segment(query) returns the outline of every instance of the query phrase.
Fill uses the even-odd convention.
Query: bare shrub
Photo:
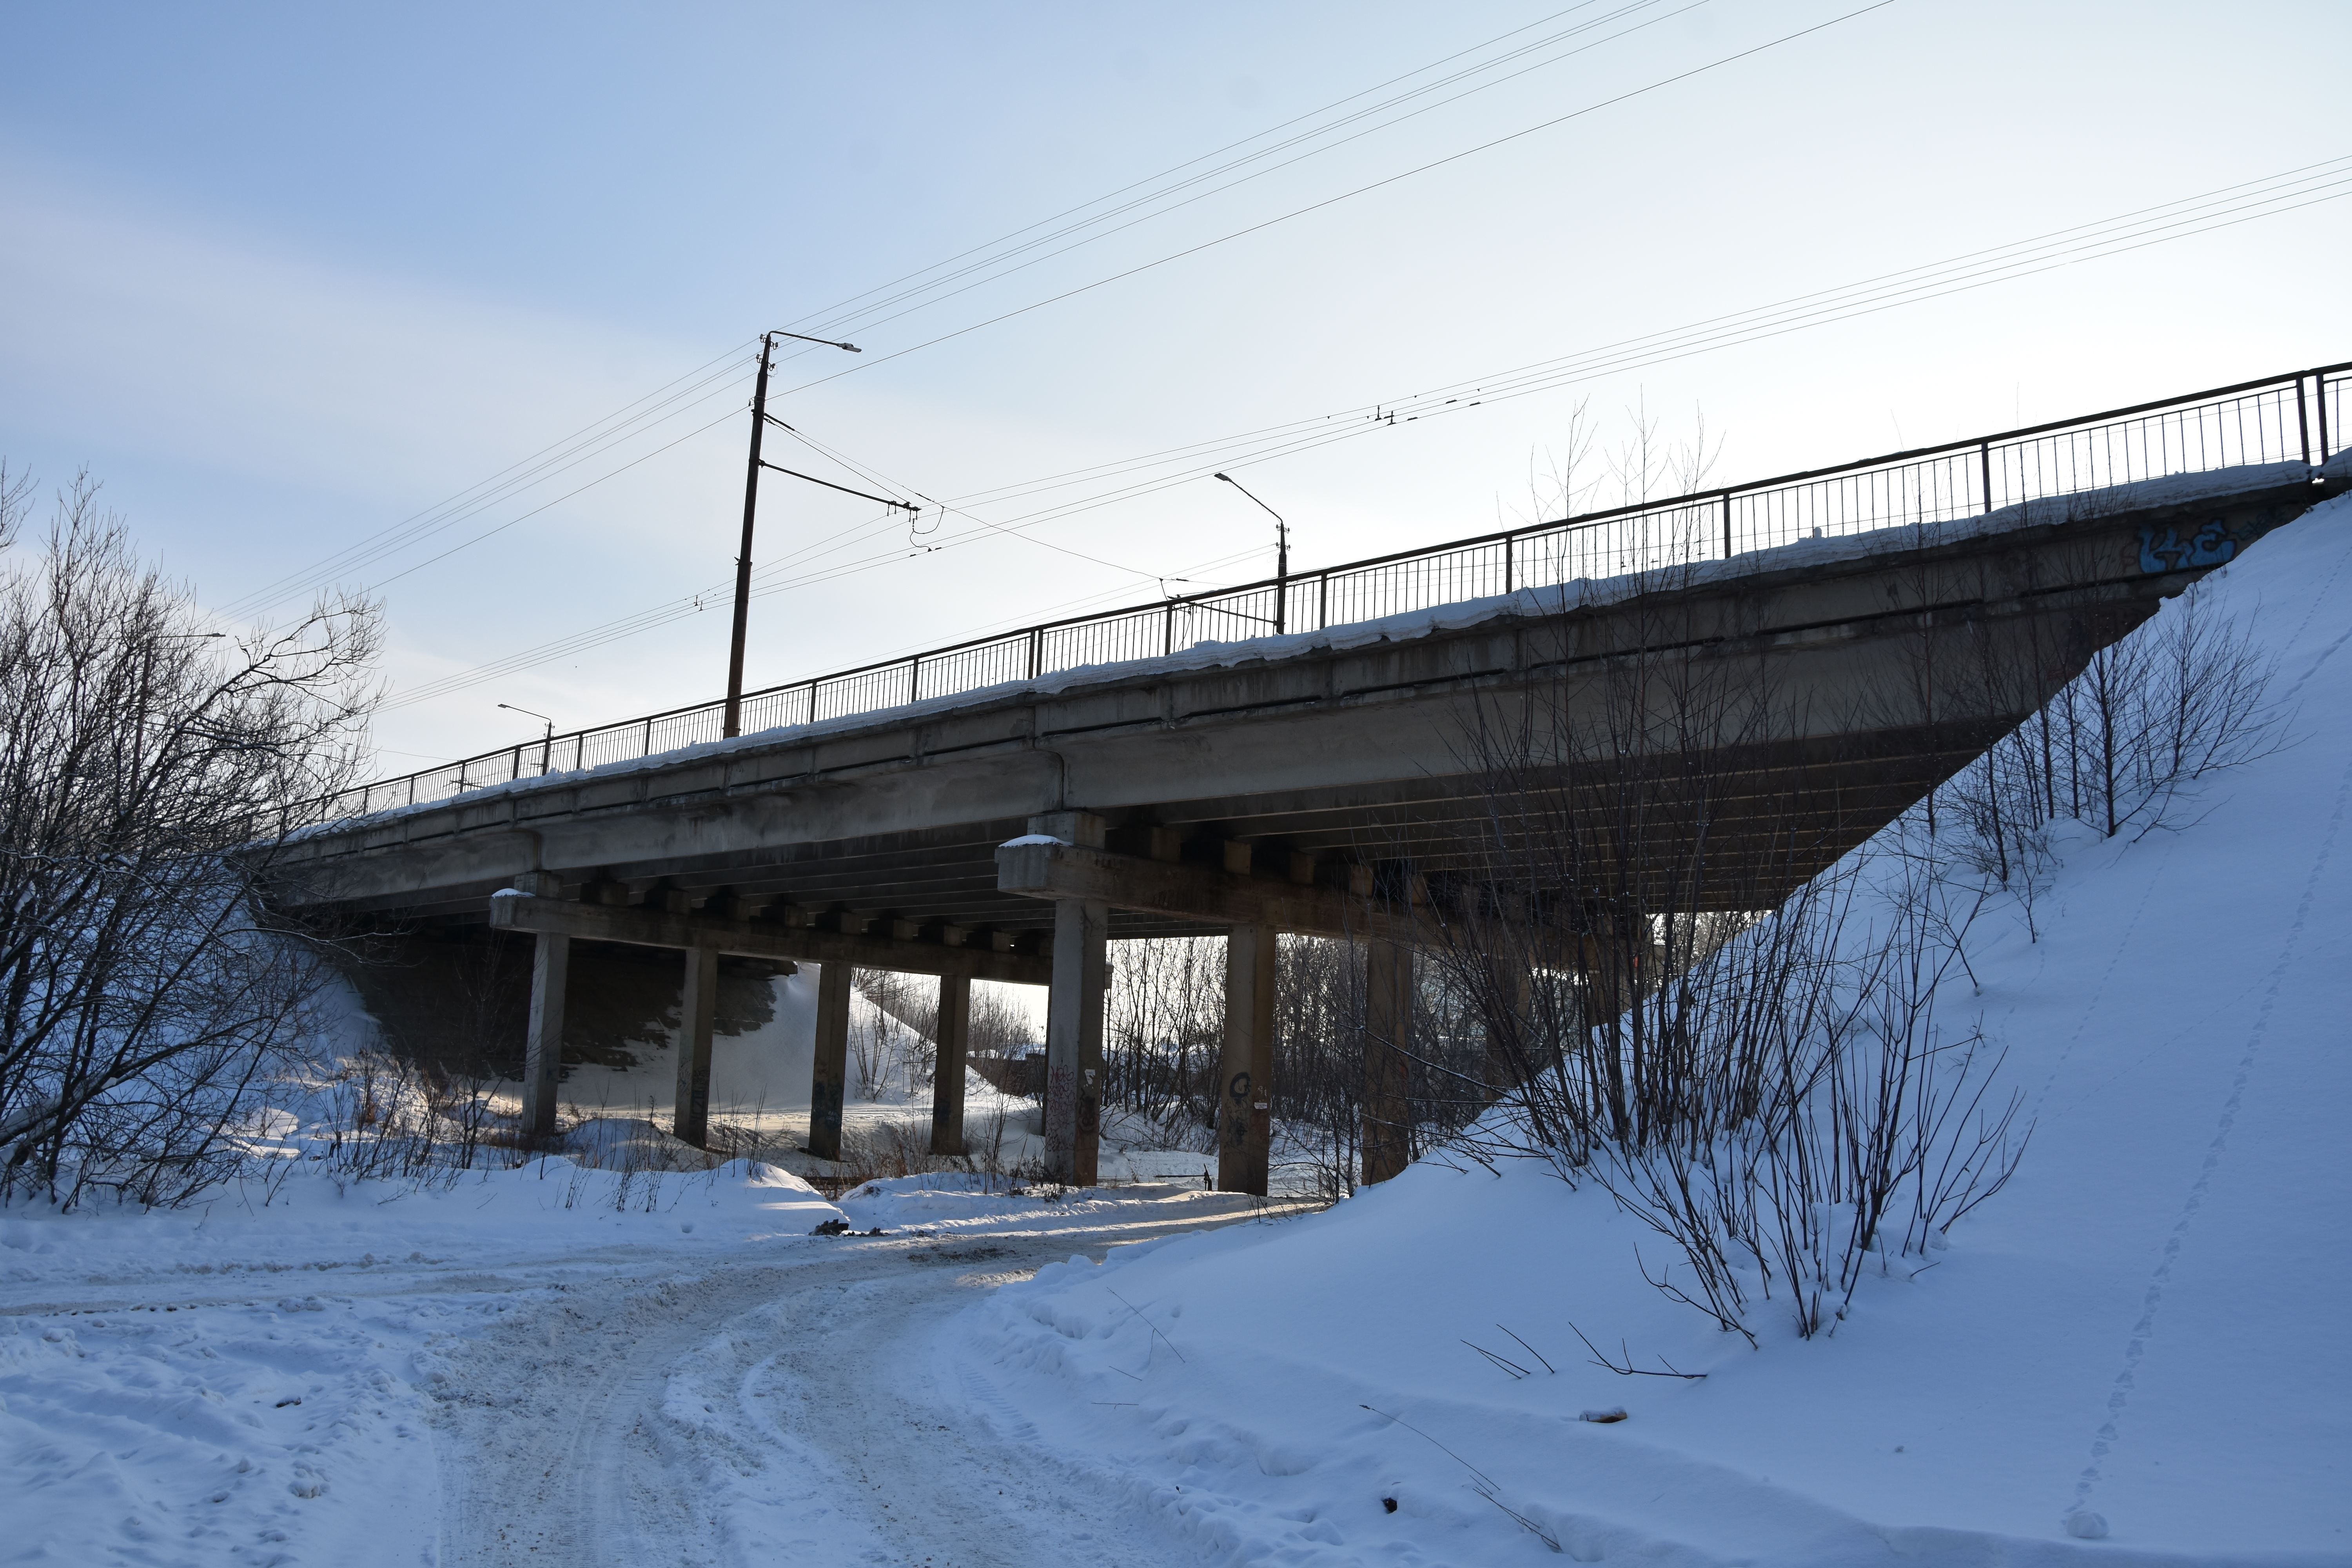
[[[378,1051],[362,1051],[345,1059],[322,1077],[303,1075],[297,1080],[316,1104],[312,1154],[337,1178],[356,1181],[383,1179],[445,1187],[481,1162],[508,1165],[517,1158],[510,1121],[497,1111],[489,1080]]]
[[[152,1205],[180,1202],[231,1168],[257,1097],[316,1023],[314,1004],[328,978],[317,933],[272,914],[261,898],[296,804],[341,787],[354,774],[373,690],[362,677],[378,642],[372,605],[331,597],[289,626],[234,636],[205,630],[187,593],[139,561],[121,521],[98,507],[95,486],[81,479],[63,496],[39,550],[0,574],[0,1191],[40,1190],[68,1204],[93,1184]],[[0,535],[15,533],[26,488],[0,479]]]
[[[2177,826],[2193,817],[2196,781],[2276,747],[2283,720],[2267,696],[2269,671],[2243,628],[2218,620],[2194,588],[2152,622],[2093,657],[2079,676],[2038,705],[2046,650],[1950,659],[1932,672],[1932,713],[1946,724],[2031,709],[2031,716],[1859,850],[1803,765],[1788,766],[1802,712],[1771,691],[1762,672],[1642,649],[1517,716],[1494,716],[1469,741],[1490,777],[1487,863],[1431,895],[1447,932],[1439,961],[1485,1018],[1491,1086],[1507,1103],[1457,1145],[1482,1160],[1538,1153],[1570,1182],[1593,1181],[1670,1245],[1647,1273],[1658,1289],[1753,1342],[1753,1306],[1783,1301],[1801,1335],[1834,1330],[1865,1273],[1920,1266],[1953,1223],[2007,1183],[2032,1131],[1998,1077],[2003,1052],[1970,1021],[1944,1016],[1972,928],[1993,899],[2012,900],[2031,924],[2052,863],[2050,826],[2071,816],[2107,837]],[[1548,889],[1580,895],[1563,909]]]

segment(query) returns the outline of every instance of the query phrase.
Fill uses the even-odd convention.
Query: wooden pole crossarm
[[[850,934],[710,915],[592,904],[528,895],[500,895],[489,899],[489,924],[493,930],[568,936],[582,940],[680,949],[704,948],[730,954],[823,964],[837,963],[867,969],[1040,985],[1050,984],[1051,963],[1047,957],[867,934]]]

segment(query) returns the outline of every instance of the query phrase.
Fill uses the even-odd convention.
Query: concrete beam
[[[1051,963],[1044,957],[868,934],[854,934],[715,916],[574,902],[551,898],[493,896],[489,901],[491,928],[646,946],[708,949],[714,952],[880,970],[1041,985],[1051,984]]]
[[[1516,952],[1539,954],[1550,966],[1576,968],[1594,951],[1589,940],[1573,932],[1482,918],[1477,928],[1449,932],[1424,902],[1416,879],[1410,912],[1399,902],[1375,901],[1370,867],[1350,866],[1348,889],[1105,851],[1069,844],[1013,843],[998,849],[999,889],[1037,899],[1094,900],[1108,906],[1232,928],[1258,928],[1345,940],[1370,940],[1431,947],[1507,942]],[[1241,864],[1244,858],[1234,854],[1227,864]]]
[[[1299,886],[1293,882],[1089,848],[1076,845],[1013,842],[997,849],[998,889],[1039,899],[1087,900],[1115,908],[1168,915],[1214,925],[1262,927],[1328,937],[1362,939],[1372,933],[1404,942],[1432,940],[1420,921],[1382,910],[1363,899],[1333,888]]]

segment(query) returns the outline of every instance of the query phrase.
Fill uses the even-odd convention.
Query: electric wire
[[[739,384],[751,362],[743,344],[481,481],[302,569],[263,585],[220,607],[221,616],[256,615],[452,527],[522,489],[576,466],[639,430],[644,422],[662,423]],[[1245,138],[1045,219],[795,321],[794,327],[823,321],[852,321],[919,291],[899,286],[1008,244],[1034,231],[1165,180],[1193,166],[1318,118],[1361,99],[1443,67],[1597,4],[1600,0],[1587,0],[1570,7]],[[932,288],[1050,241],[1223,174],[1481,73],[1490,71],[1559,41],[1664,1],[1635,0],[1616,11],[1545,37],[1498,57],[1360,110],[1335,122],[1297,135],[1193,176],[1176,186],[1130,201],[1076,224],[1065,226],[986,261],[971,262],[922,287]],[[1391,125],[1569,57],[1563,54],[1383,123]],[[705,394],[656,420],[656,412],[698,391]],[[474,543],[504,531],[515,520],[471,537]],[[859,310],[849,309],[877,294],[887,296]],[[653,405],[625,420],[630,411],[651,400]],[[635,466],[633,461],[609,471],[606,479]],[[714,380],[722,383],[715,391],[704,391]],[[787,351],[787,360],[809,350]],[[446,559],[451,551],[432,558]]]
[[[944,509],[977,524],[927,547],[927,553],[1009,534],[1197,479],[1218,467],[1246,467],[1373,432],[1696,354],[1855,318],[2201,234],[2352,195],[2352,158],[2342,158],[1925,266],[1664,331],[1411,396],[1151,454],[1143,458],[1071,472],[1083,477],[1181,461],[1182,469],[1003,520],[983,520],[966,510],[973,498],[951,498]],[[698,613],[694,602],[726,589],[721,585],[399,694],[390,707],[405,706]],[[761,568],[755,577],[754,597],[829,583],[906,559],[902,548],[810,569],[818,561],[879,530],[887,519],[815,542]],[[929,500],[925,490],[863,464],[795,429],[793,436],[868,479]],[[1090,559],[1147,581],[1156,574],[1090,555]],[[1036,493],[1010,485],[979,497]],[[1035,488],[1062,488],[1059,475]],[[1391,416],[1364,419],[1368,407]],[[2195,221],[2178,216],[2195,208]]]
[[[1761,54],[1895,4],[1897,0],[1873,0],[1872,4],[1604,99],[1579,109],[1252,224],[1026,304],[793,386],[785,395],[794,395],[856,374],[1163,267],[1464,160]]]

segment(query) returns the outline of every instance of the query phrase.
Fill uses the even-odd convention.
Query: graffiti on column
[[[1245,1070],[1234,1074],[1226,1091],[1229,1106],[1223,1120],[1225,1131],[1224,1142],[1237,1149],[1245,1143],[1248,1136],[1248,1121],[1247,1113],[1251,1101],[1252,1074]]]

